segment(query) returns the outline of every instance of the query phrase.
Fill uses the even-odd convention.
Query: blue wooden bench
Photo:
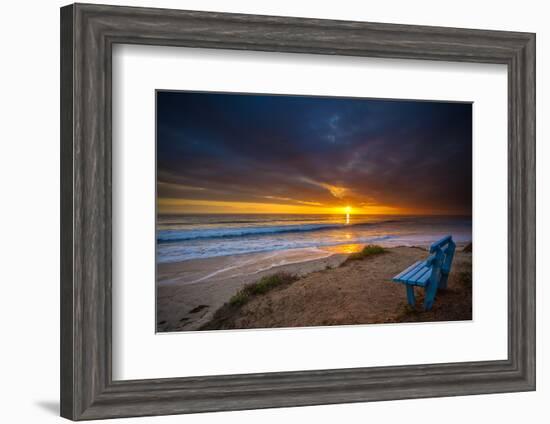
[[[393,277],[393,281],[406,285],[408,304],[414,307],[415,303],[414,286],[424,287],[425,291],[424,309],[429,310],[432,308],[436,293],[438,288],[447,289],[447,282],[451,267],[456,245],[453,241],[450,235],[432,244],[430,248],[430,255],[427,259],[416,262],[397,275]]]

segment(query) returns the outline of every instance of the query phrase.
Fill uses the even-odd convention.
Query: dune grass
[[[276,287],[294,282],[297,278],[296,276],[286,273],[277,273],[272,275],[262,277],[259,281],[246,285],[234,295],[230,298],[229,303],[234,306],[240,306],[248,302],[252,297],[266,293]]]
[[[347,258],[342,265],[343,265],[351,261],[360,260],[370,257],[385,253],[388,251],[381,246],[375,245],[366,245],[361,251],[354,253],[350,254]]]
[[[256,296],[262,295],[278,287],[286,286],[298,280],[298,276],[288,273],[280,272],[275,274],[263,277],[258,281],[246,285],[230,298],[231,299],[215,312],[212,320],[201,327],[200,330],[221,329],[231,328],[231,320],[238,310]]]

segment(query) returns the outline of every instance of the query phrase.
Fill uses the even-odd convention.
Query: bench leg
[[[425,290],[424,311],[430,311],[433,305],[438,287],[438,284],[431,281],[430,282],[426,287]]]
[[[441,278],[439,284],[439,288],[442,289],[447,289],[448,274],[443,272],[442,271]]]
[[[408,304],[413,307],[414,307],[416,302],[414,292],[414,286],[406,284],[407,294],[407,296]]]

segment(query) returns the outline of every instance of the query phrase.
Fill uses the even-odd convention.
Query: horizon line
[[[241,212],[237,213],[221,212],[208,212],[200,213],[202,212],[188,213],[163,213],[157,211],[156,216],[171,216],[194,215],[347,215],[344,213],[287,213],[282,212],[278,213],[263,212]],[[379,215],[388,216],[471,216],[474,214],[470,213],[446,212],[444,213],[350,213],[351,216],[381,216]]]

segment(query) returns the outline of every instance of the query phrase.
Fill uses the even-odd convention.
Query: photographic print
[[[156,91],[156,187],[156,332],[281,328],[472,320],[472,103],[457,102],[179,91]]]

